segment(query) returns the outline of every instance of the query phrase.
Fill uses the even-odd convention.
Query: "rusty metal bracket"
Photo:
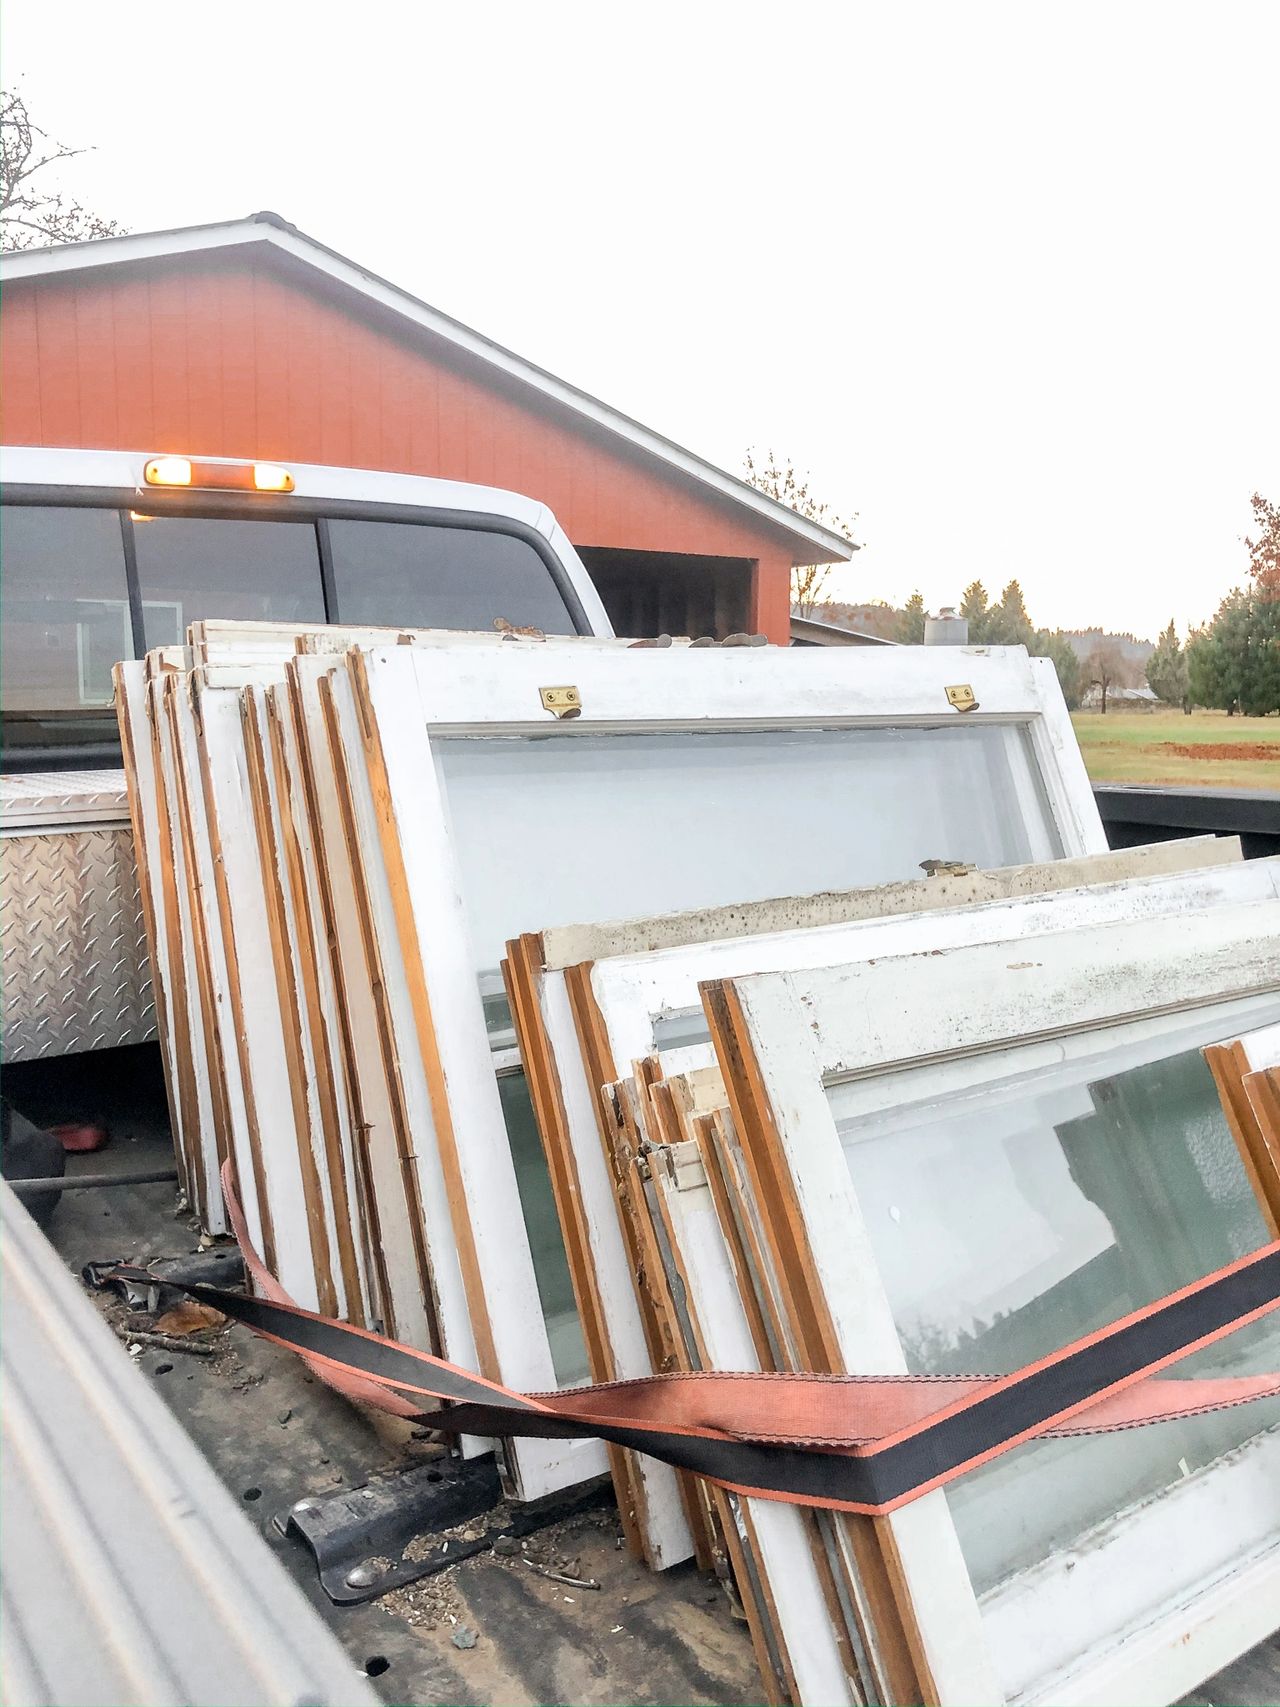
[[[490,1550],[499,1538],[509,1537],[516,1541],[570,1515],[608,1505],[613,1495],[605,1482],[598,1483],[573,1497],[521,1508],[501,1522],[482,1522],[502,1498],[498,1471],[492,1456],[470,1460],[444,1459],[370,1482],[367,1486],[325,1496],[306,1496],[272,1521],[279,1535],[299,1539],[314,1556],[321,1585],[334,1604],[357,1604],[413,1583],[465,1559]],[[469,1540],[442,1533],[474,1521],[481,1534]]]

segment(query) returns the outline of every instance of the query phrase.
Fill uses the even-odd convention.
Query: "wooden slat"
[[[751,1051],[738,995],[731,983],[706,985],[703,999],[732,1114],[756,1200],[762,1211],[784,1303],[806,1372],[846,1374],[791,1182],[790,1173],[777,1142],[768,1095]],[[916,1611],[908,1591],[889,1519],[854,1517],[843,1519],[879,1642],[891,1701],[936,1707],[940,1697],[930,1671]]]

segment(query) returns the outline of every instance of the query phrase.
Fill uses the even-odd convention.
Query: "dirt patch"
[[[463,1591],[478,1569],[495,1566],[551,1583],[549,1591],[561,1601],[582,1591],[599,1592],[600,1583],[587,1567],[600,1564],[600,1558],[621,1551],[621,1529],[612,1510],[569,1518],[525,1539],[507,1543],[513,1551],[473,1556],[410,1585],[389,1591],[375,1601],[382,1609],[418,1628],[451,1630],[465,1623],[469,1613]],[[482,1532],[477,1522],[415,1539],[403,1551],[408,1560],[420,1559],[437,1548],[442,1539],[477,1540]],[[504,1502],[484,1517],[487,1524],[496,1525],[511,1515],[511,1508]]]
[[[1189,744],[1163,742],[1158,744],[1159,750],[1190,759],[1254,761],[1270,761],[1280,763],[1280,742],[1197,743]]]

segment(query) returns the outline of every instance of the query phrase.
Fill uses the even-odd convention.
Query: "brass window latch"
[[[570,685],[542,687],[539,691],[541,704],[544,709],[560,719],[569,719],[578,717],[582,710],[581,696],[578,687]]]

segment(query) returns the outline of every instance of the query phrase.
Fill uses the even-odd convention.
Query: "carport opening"
[[[754,559],[593,547],[577,547],[617,634],[644,638],[666,633],[676,636],[711,636],[718,639],[751,629],[752,589],[756,564]]]

